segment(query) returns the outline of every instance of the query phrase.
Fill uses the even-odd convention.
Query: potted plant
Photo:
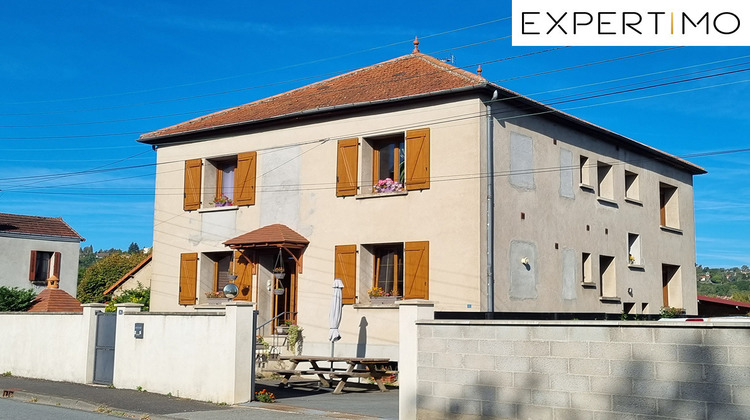
[[[376,193],[388,193],[401,191],[405,190],[402,184],[397,182],[390,178],[385,178],[387,179],[382,179],[378,181],[376,185],[373,186],[373,191]]]
[[[292,321],[287,320],[281,325],[277,325],[276,328],[276,333],[280,335],[288,335],[289,329],[291,325],[293,325]]]
[[[219,304],[227,301],[228,299],[225,295],[223,291],[210,291],[205,293],[206,299],[207,299],[207,303],[214,304]]]
[[[273,274],[276,279],[284,279],[285,277],[285,271],[283,266],[278,266],[273,269]]]
[[[222,207],[229,206],[233,205],[233,200],[225,195],[223,194],[222,194],[214,198],[214,200],[210,203],[212,204],[216,207]]]
[[[388,304],[394,304],[398,297],[393,295],[389,292],[386,292],[382,287],[375,286],[368,290],[368,295],[372,304],[381,304],[379,305]]]
[[[287,347],[293,354],[297,354],[297,346],[301,341],[302,337],[301,333],[303,328],[298,325],[294,323],[291,323],[288,328],[287,339]]]

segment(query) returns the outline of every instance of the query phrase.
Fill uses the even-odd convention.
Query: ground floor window
[[[390,245],[377,245],[373,246],[374,262],[374,275],[373,286],[381,289],[389,296],[401,296],[404,289],[403,281],[404,277],[403,264],[403,244],[394,244]]]

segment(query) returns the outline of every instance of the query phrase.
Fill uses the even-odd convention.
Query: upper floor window
[[[614,181],[612,165],[602,162],[597,162],[597,192],[599,197],[610,200],[614,200]]]
[[[579,164],[580,186],[586,186],[591,187],[592,183],[591,169],[588,157],[581,155],[580,158]]]
[[[248,152],[237,155],[221,158],[205,160],[207,168],[204,175],[202,169],[204,164],[204,159],[193,159],[185,162],[184,192],[183,208],[187,211],[198,209],[202,207],[217,207],[229,205],[255,205],[256,168],[257,152]]]
[[[37,285],[45,285],[48,279],[53,275],[59,278],[60,274],[61,252],[55,252],[37,251],[33,250],[30,255],[30,262],[29,281]]]
[[[389,192],[400,191],[404,189],[405,175],[405,147],[403,133],[394,137],[389,137],[371,141],[373,156],[372,155],[373,165],[372,174],[373,192]]]
[[[679,218],[678,191],[676,187],[664,183],[660,183],[659,186],[660,210],[660,225],[664,227],[669,227],[679,229],[680,225]]]
[[[337,150],[336,196],[353,196],[359,193],[364,194],[393,192],[407,190],[430,189],[430,129],[407,130],[406,132],[366,138],[361,142],[356,138],[339,140]],[[360,172],[359,159],[359,151],[362,147],[362,163]]]
[[[625,198],[627,199],[639,201],[640,199],[639,181],[638,174],[625,170],[624,175],[625,173]]]

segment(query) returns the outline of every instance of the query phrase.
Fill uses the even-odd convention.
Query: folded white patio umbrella
[[[329,341],[331,341],[331,355],[333,358],[334,352],[334,343],[339,340],[341,336],[338,329],[341,321],[342,313],[342,290],[344,287],[343,283],[340,278],[336,278],[333,283],[333,292],[329,317]]]

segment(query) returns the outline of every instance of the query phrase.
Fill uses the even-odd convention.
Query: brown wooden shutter
[[[197,266],[198,254],[196,253],[181,253],[180,268],[179,301],[179,305],[194,305],[196,301]]]
[[[200,208],[201,186],[201,173],[202,159],[193,159],[185,162],[184,196],[184,211],[196,210]]]
[[[239,153],[235,175],[234,198],[234,204],[239,205],[255,205],[256,177],[256,172],[257,152]]]
[[[61,257],[61,253],[56,251],[53,255],[54,266],[53,273],[55,277],[59,280],[60,278],[60,271]]]
[[[336,196],[351,196],[356,195],[357,191],[358,159],[358,138],[353,138],[338,141],[337,163],[336,184]]]
[[[30,256],[30,264],[29,277],[29,281],[35,281],[36,275],[36,267],[37,251],[33,250],[32,249]]]
[[[404,288],[404,299],[429,299],[429,241],[420,241],[418,242],[406,242],[404,249],[404,269],[405,273]]]
[[[342,293],[342,304],[352,304],[356,303],[356,245],[342,245],[335,247],[335,278],[341,279],[344,285]]]
[[[252,300],[252,277],[254,270],[254,266],[252,261],[248,252],[234,251],[235,265],[235,274],[238,276],[234,283],[239,289],[238,295],[234,299],[248,301]]]
[[[405,186],[407,190],[430,189],[430,132],[429,128],[410,130],[406,132],[406,181]]]

